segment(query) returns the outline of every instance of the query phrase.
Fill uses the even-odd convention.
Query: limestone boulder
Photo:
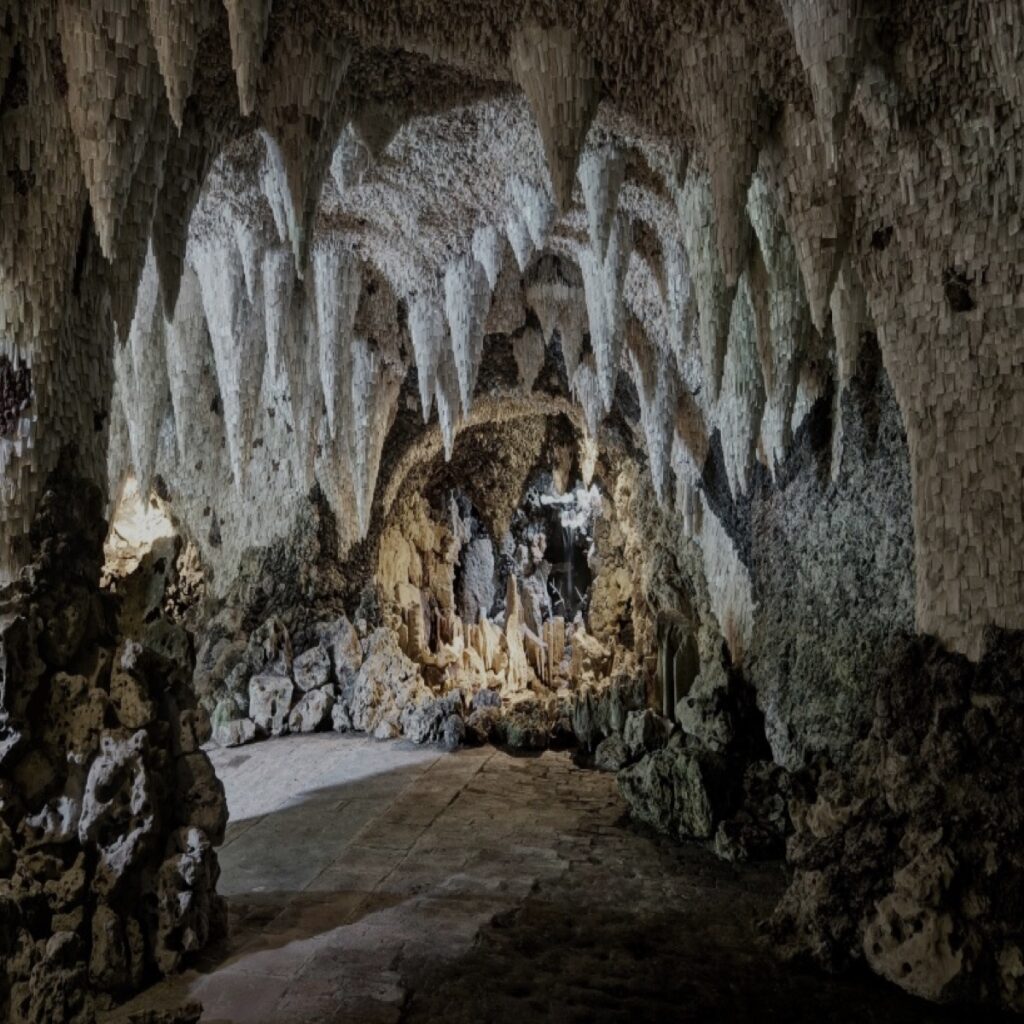
[[[256,736],[256,725],[247,715],[240,713],[234,700],[224,699],[218,703],[211,718],[212,738],[217,745],[223,747],[239,746],[252,741]]]
[[[311,733],[327,727],[331,722],[331,716],[335,700],[332,690],[326,687],[311,690],[303,695],[291,710],[288,721],[289,731],[293,733]]]
[[[625,742],[623,738],[617,734],[613,734],[600,742],[595,750],[594,759],[594,765],[600,771],[615,773],[627,765],[630,759],[630,755]]]
[[[628,711],[622,737],[625,751],[629,759],[636,759],[647,753],[654,752],[666,744],[673,730],[673,724],[668,720],[651,709],[641,711]]]
[[[327,685],[331,680],[332,666],[330,656],[326,648],[317,646],[306,651],[294,659],[292,676],[297,688],[304,693]]]
[[[291,679],[286,676],[274,673],[264,673],[252,677],[249,682],[249,701],[248,716],[253,722],[257,730],[264,735],[279,736],[286,733],[294,689]]]

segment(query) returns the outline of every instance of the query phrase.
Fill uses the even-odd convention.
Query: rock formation
[[[788,948],[834,967],[854,958],[919,996],[1021,1008],[1016,795],[991,781],[1015,779],[1017,648],[1024,621],[1024,338],[1021,329],[1022,12],[1016,0],[877,3],[873,0],[440,3],[241,0],[0,0],[0,571],[11,612],[0,706],[0,859],[4,995],[16,1019],[76,1019],[103,993],[120,996],[202,944],[217,920],[215,846],[223,817],[201,743],[240,744],[293,731],[354,730],[444,744],[577,745],[581,760],[614,771],[637,819],[732,858],[787,855],[795,878],[775,923]],[[123,517],[129,499],[167,514],[168,536],[111,535],[100,595],[98,516]]]

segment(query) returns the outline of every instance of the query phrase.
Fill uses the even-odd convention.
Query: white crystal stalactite
[[[659,503],[667,505],[670,497],[672,450],[675,422],[677,379],[675,373],[666,367],[659,351],[644,334],[642,328],[634,322],[630,334],[629,359],[630,374],[637,391],[653,486]]]
[[[471,255],[451,263],[445,274],[445,307],[451,339],[451,349],[455,364],[463,415],[469,415],[483,351],[485,324],[491,296],[485,271]]]
[[[632,248],[632,236],[628,218],[620,212],[615,219],[605,257],[602,259],[594,247],[586,249],[581,255],[580,263],[583,279],[592,349],[594,353],[604,411],[609,412],[612,406],[622,350],[624,319],[622,290]]]
[[[302,276],[306,264],[313,219],[330,166],[345,109],[340,96],[341,88],[351,56],[350,50],[336,38],[311,22],[290,23],[276,42],[266,76],[266,86],[259,103],[266,130],[264,134],[278,181],[277,188],[287,204],[287,223],[298,274]]]
[[[728,337],[730,313],[734,291],[727,286],[715,242],[715,217],[709,181],[706,175],[697,175],[691,171],[677,197],[677,204],[699,317],[699,336],[703,374],[711,399],[716,399],[720,389]]]
[[[318,365],[330,436],[336,439],[343,414],[344,393],[348,383],[350,368],[348,364],[352,343],[362,281],[358,260],[349,252],[337,245],[323,245],[314,250],[313,266],[318,346]]]
[[[587,212],[591,244],[602,259],[606,256],[618,203],[619,193],[625,177],[625,161],[620,151],[611,145],[586,151],[580,162],[578,175]]]
[[[154,258],[150,249],[139,287],[136,309],[126,344],[115,347],[115,386],[123,409],[128,430],[132,462],[140,493],[148,500],[157,456],[159,432],[168,409],[170,397],[160,301],[159,281]]]
[[[442,350],[438,366],[435,390],[435,399],[437,407],[439,427],[441,432],[446,460],[450,461],[453,453],[459,419],[459,382],[451,347],[446,345]]]
[[[489,286],[492,291],[496,288],[502,267],[503,245],[503,240],[496,227],[492,225],[486,225],[476,229],[473,236],[472,245],[473,256],[485,271]]]
[[[384,441],[392,420],[401,383],[401,375],[387,372],[380,354],[368,340],[357,336],[352,341],[349,360],[350,374],[345,386],[347,399],[344,414],[345,441],[354,494],[359,535],[365,537],[369,527],[372,503]]]
[[[256,309],[249,303],[244,280],[244,268],[234,240],[232,236],[219,244],[216,238],[207,239],[192,250],[192,261],[199,278],[214,357],[222,405],[230,460],[236,486],[241,491],[245,485],[262,381],[266,350],[262,302]]]
[[[755,318],[748,277],[745,273],[740,282],[733,308],[722,387],[718,402],[716,419],[720,428],[728,480],[733,496],[749,492],[765,400],[764,386],[760,362],[757,350]]]
[[[409,304],[409,328],[416,363],[419,392],[424,424],[429,421],[437,383],[438,369],[443,351],[447,346],[447,330],[443,307],[439,297],[431,294],[418,294]]]
[[[165,354],[174,419],[178,458],[183,459],[194,450],[194,445],[202,435],[202,425],[209,419],[209,402],[202,408],[205,397],[201,385],[204,364],[210,344],[199,279],[191,267],[186,266],[183,271],[175,314],[164,326],[166,350]]]

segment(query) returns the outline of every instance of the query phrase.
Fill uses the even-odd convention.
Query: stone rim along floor
[[[627,823],[613,777],[575,767],[567,752],[517,758],[489,747],[446,753],[401,742],[380,743],[364,737],[322,734],[211,752],[233,815],[221,856],[221,892],[228,898],[230,935],[186,973],[157,985],[108,1018],[123,1022],[138,1010],[174,1007],[192,998],[204,1004],[203,1022],[386,1024],[402,1021],[652,1020],[935,1021],[951,1019],[868,978],[832,979],[779,964],[757,936],[757,925],[782,889],[779,866],[733,868],[697,846],[677,846],[636,831]]]

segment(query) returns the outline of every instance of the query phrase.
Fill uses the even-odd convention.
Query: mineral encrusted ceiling
[[[119,336],[117,387],[133,470],[146,480],[156,471],[194,499],[182,516],[200,536],[199,509],[213,508],[256,542],[274,533],[261,493],[303,494],[315,476],[351,525],[347,541],[367,532],[380,456],[407,369],[415,362],[424,414],[436,413],[450,449],[460,418],[470,413],[487,334],[515,336],[527,378],[547,343],[560,342],[569,386],[595,436],[624,370],[636,386],[653,481],[664,502],[696,511],[705,440],[719,431],[733,492],[745,491],[757,460],[774,471],[803,416],[831,380],[839,402],[864,332],[877,333],[908,431],[914,487],[918,626],[976,654],[985,625],[1021,626],[1024,606],[1021,481],[1022,345],[1019,318],[1020,4],[878,4],[863,0],[703,3],[357,4],[62,0],[0,9],[3,238],[0,272],[3,351],[32,367],[34,401],[3,441],[5,549],[13,570],[40,482],[65,441],[76,440],[88,465],[102,463],[112,334]],[[211,353],[217,390],[207,395],[198,369]],[[177,455],[162,429],[172,411]]]

